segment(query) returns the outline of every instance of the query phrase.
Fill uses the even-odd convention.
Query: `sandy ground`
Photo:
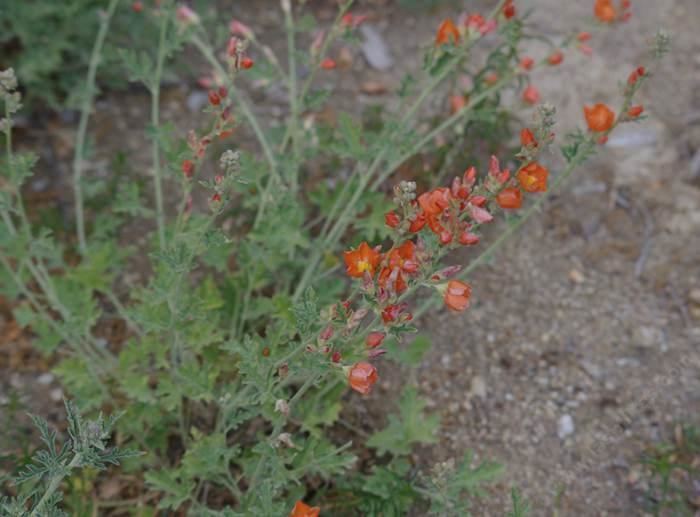
[[[534,515],[642,515],[644,484],[637,462],[642,449],[669,436],[676,421],[700,422],[700,177],[689,164],[700,147],[700,41],[695,34],[700,8],[698,0],[634,0],[634,21],[595,40],[592,59],[570,52],[561,68],[534,76],[544,98],[558,107],[558,135],[582,122],[581,105],[596,101],[615,103],[616,86],[642,58],[646,40],[662,25],[674,37],[674,49],[641,96],[651,118],[643,123],[624,128],[490,263],[473,274],[474,305],[466,314],[456,316],[441,312],[423,321],[435,345],[418,373],[421,390],[444,420],[439,445],[421,450],[415,460],[424,466],[474,449],[480,458],[494,459],[507,465],[507,473],[488,501],[477,507],[475,515],[503,515],[510,485],[520,486],[534,508]],[[395,88],[404,72],[420,64],[419,48],[449,10],[417,11],[397,9],[387,2],[369,0],[360,4],[388,45],[395,64],[386,71],[373,70],[356,54],[352,69],[327,80],[338,85],[338,107],[355,109],[384,100],[361,92],[369,82]],[[533,16],[538,28],[553,37],[560,36],[590,13],[590,2],[562,2],[558,0],[521,0],[520,9],[535,8]],[[13,393],[61,399],[55,380],[45,375],[35,382],[36,372],[21,373],[19,365],[4,361],[0,395],[6,412]],[[139,92],[100,104],[95,125],[125,131],[142,127],[145,99]],[[273,47],[283,48],[283,40],[274,34],[279,21],[274,2],[254,2],[256,9],[239,7],[263,39],[269,36]],[[189,90],[176,89],[164,98],[165,118],[192,117],[185,104],[194,102]],[[387,374],[368,404],[379,405],[398,389],[398,375]],[[143,141],[134,137],[123,142],[133,163],[147,159]],[[71,127],[52,127],[52,146],[59,160]],[[264,113],[274,116],[282,113],[273,91],[269,98],[257,99]],[[62,164],[51,169],[58,183],[68,170]],[[317,15],[329,20],[334,12],[320,5]],[[474,8],[490,5],[484,1],[469,3]],[[553,155],[548,163],[556,170],[557,160]]]

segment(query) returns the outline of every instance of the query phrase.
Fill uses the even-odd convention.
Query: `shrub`
[[[36,347],[58,359],[54,370],[84,412],[110,408],[127,412],[115,425],[115,440],[146,452],[126,466],[159,495],[158,508],[188,511],[195,515],[318,515],[319,507],[327,514],[404,515],[413,507],[441,515],[467,515],[471,500],[500,470],[491,462],[475,464],[471,455],[427,468],[410,463],[414,446],[434,442],[439,419],[428,413],[416,387],[408,382],[386,427],[366,437],[361,428],[377,426],[345,422],[342,406],[362,404],[389,360],[416,367],[429,343],[421,337],[412,340],[416,319],[437,297],[454,312],[465,311],[478,291],[464,280],[542,205],[548,192],[558,189],[619,124],[639,120],[642,109],[633,105],[633,97],[649,76],[653,59],[636,69],[621,87],[621,105],[615,110],[599,103],[585,108],[587,128],[566,136],[561,147],[566,166],[555,175],[548,170],[545,152],[554,143],[554,107],[539,103],[530,126],[520,128],[520,144],[511,158],[491,157],[486,172],[471,166],[445,185],[422,192],[414,181],[398,182],[391,203],[381,189],[400,165],[418,154],[437,151],[435,137],[447,134],[447,151],[462,146],[462,134],[478,137],[474,121],[494,121],[504,89],[516,89],[527,103],[537,104],[540,95],[528,79],[532,67],[557,65],[572,46],[588,52],[586,34],[564,38],[537,62],[519,53],[527,23],[510,0],[500,2],[488,16],[473,13],[457,21],[445,20],[428,46],[422,71],[403,82],[395,112],[366,127],[349,114],[339,113],[336,124],[325,124],[315,115],[331,96],[314,85],[318,74],[336,73],[332,50],[363,21],[344,4],[333,25],[315,33],[308,53],[299,52],[299,34],[315,30],[309,16],[302,17],[282,0],[289,52],[285,67],[242,21],[231,21],[231,37],[224,43],[211,42],[202,17],[190,9],[164,1],[137,9],[158,34],[157,46],[150,54],[131,50],[120,53],[132,80],[144,83],[152,98],[149,134],[152,156],[153,203],[133,180],[121,182],[110,204],[86,213],[82,190],[99,191],[99,185],[83,180],[84,145],[98,62],[91,63],[74,158],[75,239],[58,240],[48,229],[31,223],[19,191],[31,173],[37,157],[12,151],[12,118],[20,103],[15,74],[7,69],[0,78],[7,149],[0,200],[0,257],[3,293],[16,301],[15,318],[34,332]],[[208,126],[179,139],[174,129],[159,119],[160,84],[170,58],[191,44],[209,65]],[[286,83],[290,110],[282,127],[261,121],[237,82],[251,79],[264,86],[274,79]],[[464,268],[442,264],[448,252],[480,244],[482,228],[500,216],[508,220],[498,237]],[[103,344],[94,332],[111,313],[130,329],[125,342]],[[427,101],[443,94],[452,111],[423,130],[421,112]],[[132,222],[153,230],[146,245],[124,244],[123,227]],[[258,149],[251,151],[235,145],[238,125],[246,125],[257,138]],[[468,60],[484,39],[496,43],[481,67]],[[469,91],[444,91],[458,73],[471,76]],[[124,274],[148,260],[144,282],[137,283]],[[658,35],[652,57],[661,56],[669,45],[666,36]],[[614,24],[628,18],[626,7],[597,24]],[[175,207],[165,206],[164,192],[177,191],[180,200]],[[231,147],[218,154],[212,175],[207,158],[221,145]],[[514,491],[514,515],[523,515],[525,506]],[[322,181],[312,177],[311,165],[330,172]],[[301,64],[310,70],[305,78],[297,74]],[[202,208],[194,200],[198,195],[207,200]]]

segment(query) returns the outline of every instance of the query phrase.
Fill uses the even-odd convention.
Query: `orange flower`
[[[550,55],[548,59],[549,64],[553,66],[559,65],[563,60],[564,58],[563,53],[560,51],[556,51],[556,52]]]
[[[580,32],[577,37],[577,40],[580,42],[585,42],[590,40],[591,38],[591,34],[588,32],[583,31],[585,32]]]
[[[594,8],[594,14],[601,22],[606,23],[610,23],[614,22],[617,18],[617,12],[615,8],[612,4],[611,0],[596,0]]]
[[[377,250],[370,247],[366,242],[362,242],[357,249],[344,252],[344,259],[346,266],[346,272],[351,277],[363,277],[367,271],[372,277],[381,259],[380,253]]]
[[[540,95],[538,89],[532,85],[530,85],[523,91],[523,95],[522,97],[524,101],[528,103],[533,105],[538,103],[540,99]]]
[[[502,190],[496,197],[496,201],[501,208],[506,209],[517,209],[521,207],[522,203],[522,194],[520,189],[513,187],[509,187]]]
[[[421,211],[416,214],[414,218],[410,220],[409,232],[414,233],[418,232],[425,226],[426,222],[426,214]]]
[[[289,516],[290,517],[318,517],[320,513],[320,507],[311,507],[305,504],[303,501],[300,500],[295,503],[295,505],[293,509]]]
[[[643,106],[639,105],[635,106],[632,106],[628,111],[628,115],[632,118],[636,118],[640,116],[643,112],[644,110]]]
[[[533,147],[537,147],[537,142],[532,132],[529,128],[524,128],[521,130],[520,137],[522,147],[527,147],[531,146]]]
[[[615,113],[604,104],[598,103],[591,107],[587,106],[584,106],[584,112],[587,123],[590,130],[596,132],[605,132],[611,129],[615,120]]]
[[[524,190],[531,193],[538,192],[546,192],[547,186],[548,170],[537,162],[532,162],[520,169],[517,174],[517,178],[520,185]]]
[[[356,391],[364,395],[368,394],[370,392],[373,385],[378,379],[378,375],[375,367],[369,363],[365,362],[359,362],[350,368],[349,374],[348,376],[350,387]]]
[[[331,69],[335,69],[337,65],[335,61],[331,58],[326,58],[321,61],[320,66],[323,69],[329,70]]]
[[[468,284],[458,280],[450,280],[447,285],[444,295],[444,301],[449,309],[460,312],[464,310],[468,307],[471,294],[471,286]]]
[[[451,19],[447,18],[440,25],[437,32],[436,36],[435,45],[442,45],[450,43],[451,38],[455,44],[459,42],[460,38],[459,31],[457,27]]]
[[[418,198],[418,202],[424,213],[428,216],[438,216],[449,206],[450,193],[449,189],[443,187],[421,194]]]
[[[378,280],[380,286],[385,287],[389,281],[394,281],[393,287],[396,293],[401,294],[407,286],[402,273],[413,274],[418,270],[418,264],[415,259],[415,244],[410,240],[405,242],[400,246],[391,250],[388,255],[388,266],[381,269]]]

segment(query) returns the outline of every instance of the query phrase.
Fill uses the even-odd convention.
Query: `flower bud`
[[[391,228],[395,228],[399,226],[400,222],[400,218],[396,212],[392,211],[385,214],[385,222],[387,226]]]
[[[367,347],[371,348],[375,348],[381,345],[385,337],[386,336],[384,332],[370,332],[367,337],[365,341]]]

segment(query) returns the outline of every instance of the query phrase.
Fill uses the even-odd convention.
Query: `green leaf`
[[[360,508],[362,515],[367,515],[391,517],[399,517],[407,515],[410,509],[418,498],[418,494],[406,478],[411,466],[403,459],[394,459],[388,466],[375,466],[361,487],[362,493]]]
[[[350,442],[340,447],[336,447],[331,443],[320,438],[311,437],[304,442],[302,450],[298,453],[294,455],[291,466],[299,477],[306,475],[315,475],[327,480],[342,474],[353,466],[357,459],[355,455],[343,453],[353,444]]]
[[[114,268],[119,263],[120,257],[120,253],[114,242],[108,242],[92,249],[79,265],[69,270],[67,277],[86,288],[94,290],[105,291],[110,288],[114,274],[109,270]]]
[[[428,488],[430,493],[435,495],[431,498],[430,513],[434,515],[469,515],[470,498],[480,497],[484,495],[483,485],[493,482],[501,473],[503,469],[501,465],[486,461],[472,468],[473,456],[472,452],[467,452],[461,462],[453,470],[447,469],[436,475],[436,479],[432,479],[432,486]]]
[[[330,391],[324,388],[317,390],[315,394],[301,398],[295,407],[295,414],[298,414],[301,420],[303,429],[308,432],[317,437],[322,436],[323,431],[322,427],[331,425],[336,422],[342,409],[341,398],[346,391],[346,387],[344,383],[338,382],[336,386]]]
[[[302,336],[307,336],[318,326],[319,314],[319,310],[317,304],[317,299],[315,291],[309,286],[304,292],[300,301],[293,306],[292,311],[295,317],[298,330]]]
[[[138,183],[134,181],[119,183],[119,186],[116,197],[112,206],[112,210],[116,213],[121,213],[135,217],[150,218],[153,214],[153,210],[145,206],[142,202]]]
[[[361,140],[361,127],[352,119],[350,115],[344,112],[340,112],[338,119],[338,129],[346,147],[347,154],[352,157],[356,157],[361,156],[364,152],[364,147]]]
[[[388,340],[385,346],[389,358],[401,364],[411,367],[416,367],[421,364],[424,356],[431,346],[430,339],[423,335],[418,335],[409,343],[405,346],[401,346],[396,339]]]
[[[396,456],[410,454],[413,445],[419,443],[436,443],[435,433],[439,425],[439,417],[435,415],[425,415],[424,410],[426,405],[425,401],[419,398],[416,388],[408,385],[404,390],[399,405],[399,415],[389,415],[389,425],[383,430],[372,435],[366,445],[377,449],[379,455],[390,453]]]
[[[188,479],[194,479],[198,478],[203,479],[214,480],[219,476],[224,476],[229,472],[231,460],[238,454],[239,450],[237,447],[229,447],[226,443],[226,436],[222,433],[216,433],[206,436],[197,432],[194,440],[189,446],[183,458],[182,463],[181,472],[184,477]]]
[[[182,480],[178,469],[173,470],[163,470],[146,472],[144,476],[147,483],[156,490],[163,492],[164,496],[159,503],[159,508],[177,510],[184,502],[188,500],[195,487],[195,481],[191,480],[185,484]]]

